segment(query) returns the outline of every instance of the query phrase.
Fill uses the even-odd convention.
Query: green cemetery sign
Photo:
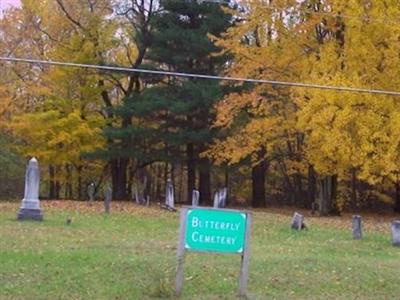
[[[239,277],[239,296],[246,296],[247,288],[249,260],[250,256],[250,235],[252,220],[252,212],[224,209],[220,209],[200,207],[181,207],[180,220],[179,241],[177,251],[177,256],[178,262],[175,285],[175,293],[180,296],[183,287],[184,279],[184,257],[186,251],[210,252],[225,253],[235,253],[240,255],[241,259],[241,263]]]
[[[240,253],[244,252],[245,242],[247,213],[210,209],[188,209],[186,223],[185,246],[186,249],[192,251],[206,251],[230,253]]]

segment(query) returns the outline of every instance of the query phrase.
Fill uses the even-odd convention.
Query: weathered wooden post
[[[239,279],[239,296],[242,297],[246,297],[247,293],[247,286],[249,275],[248,271],[249,267],[250,255],[250,241],[251,237],[252,221],[252,215],[250,212],[247,216],[246,224],[245,243],[244,250],[241,259],[241,267]]]
[[[188,208],[182,208],[181,211],[180,218],[180,222],[179,239],[177,251],[177,262],[178,260],[176,277],[175,290],[178,297],[181,293],[183,287],[184,271],[184,263],[185,249],[186,217]]]

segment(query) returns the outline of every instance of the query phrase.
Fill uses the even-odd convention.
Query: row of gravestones
[[[111,186],[108,185],[105,189],[104,194],[104,205],[105,213],[108,214],[110,213],[111,202],[112,198],[112,190]],[[92,181],[92,183],[90,183],[88,187],[89,205],[91,205],[94,203],[95,197],[95,185]]]
[[[42,220],[43,216],[41,211],[39,199],[39,185],[40,181],[38,161],[34,158],[31,158],[27,167],[25,178],[25,184],[24,197],[16,219],[20,220],[29,219]],[[214,208],[222,208],[226,207],[227,189],[223,188],[215,192],[214,197]],[[362,239],[362,217],[357,215],[353,217],[352,230],[354,239]],[[172,182],[168,179],[166,189],[166,206],[171,209],[175,210],[174,205],[174,191]],[[395,220],[391,226],[393,245],[400,246],[400,220]],[[296,212],[295,211],[291,224],[291,228],[298,230],[305,229],[304,216]],[[105,193],[105,198],[104,205],[106,214],[110,212],[110,207],[112,196],[112,191],[111,187],[107,187]],[[192,194],[192,206],[198,206],[200,193],[195,189]],[[90,203],[94,201],[95,186],[92,182],[88,189],[89,199]]]
[[[353,239],[358,240],[362,239],[362,217],[358,215],[354,215],[352,219],[352,231]],[[391,226],[392,242],[394,246],[399,247],[400,247],[400,220],[396,220],[392,222]],[[304,216],[296,212],[295,212],[292,218],[291,224],[291,228],[296,230],[300,230],[305,229],[307,228],[304,222]]]
[[[227,188],[221,188],[214,193],[213,207],[216,208],[224,208],[226,207],[227,197]],[[170,208],[174,208],[174,190],[172,182],[169,180],[167,181],[166,190],[166,196],[165,205]],[[197,190],[193,190],[192,195],[192,206],[197,207],[195,206],[199,206],[200,192]]]
[[[172,211],[175,211],[174,190],[173,184],[172,184],[171,180],[167,180],[166,188],[165,201],[165,208]],[[226,206],[227,192],[227,188],[221,188],[214,193],[214,197],[213,208],[225,208]],[[104,195],[104,202],[105,212],[109,213],[110,209],[110,205],[112,196],[112,190],[110,186],[106,188]],[[95,184],[91,183],[88,187],[89,202],[90,204],[94,202],[95,188]],[[197,190],[193,190],[192,195],[192,206],[199,206],[200,192]],[[139,204],[145,204],[149,207],[149,197],[148,195],[146,202],[139,201],[137,196],[135,201]]]

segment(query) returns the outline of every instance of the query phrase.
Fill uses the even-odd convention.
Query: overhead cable
[[[345,92],[360,93],[377,94],[395,96],[400,96],[400,91],[395,91],[363,88],[357,87],[335,86],[296,82],[282,81],[262,79],[245,78],[235,77],[221,76],[198,74],[191,73],[173,72],[161,70],[155,70],[124,67],[88,64],[54,61],[24,58],[4,57],[0,57],[0,61],[4,61],[20,63],[39,64],[43,65],[58,66],[80,68],[92,69],[115,72],[134,73],[179,77],[192,78],[226,81],[243,82],[252,83],[267,84],[275,86],[280,86],[326,90],[340,91]]]

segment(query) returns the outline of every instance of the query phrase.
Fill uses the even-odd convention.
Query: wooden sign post
[[[183,287],[184,275],[184,261],[185,251],[226,253],[237,254],[241,255],[241,268],[239,278],[239,296],[246,296],[247,292],[248,270],[250,254],[250,236],[252,220],[252,212],[225,209],[183,207],[180,216],[180,223],[179,240],[177,252],[177,258],[178,262],[175,287],[176,295],[180,295]]]

